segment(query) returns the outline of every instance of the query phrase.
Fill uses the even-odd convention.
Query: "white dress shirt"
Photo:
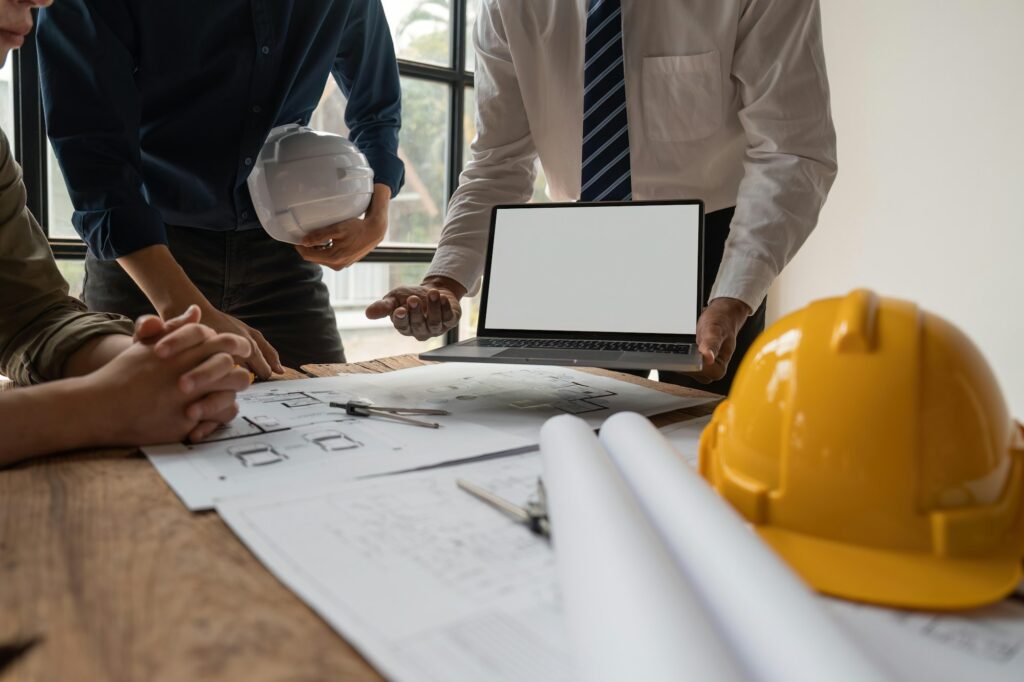
[[[811,233],[837,170],[834,138],[817,0],[621,0],[633,199],[640,200],[703,198],[708,211],[737,206],[724,256],[711,297],[734,297],[757,309],[774,279]],[[476,62],[477,136],[460,184],[451,201],[446,222],[429,274],[451,277],[475,293],[483,271],[492,205],[525,202],[531,198],[537,157],[547,177],[549,197],[557,201],[578,200],[581,184],[583,73],[587,0],[483,0],[475,30]]]

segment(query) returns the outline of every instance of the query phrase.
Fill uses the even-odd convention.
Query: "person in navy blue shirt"
[[[76,209],[72,224],[88,245],[83,299],[91,308],[135,317],[154,310],[167,319],[198,303],[207,326],[248,337],[256,350],[246,364],[262,379],[286,365],[345,361],[320,264],[340,269],[362,258],[382,240],[387,228],[388,203],[403,184],[404,168],[397,153],[401,114],[399,77],[394,49],[380,0],[61,0],[40,12],[37,39],[46,125]],[[352,139],[366,155],[376,175],[372,204],[364,217],[337,224],[316,236],[331,247],[293,246],[272,240],[259,226],[245,181],[271,128],[288,123],[307,123],[332,74],[347,98],[346,121]]]

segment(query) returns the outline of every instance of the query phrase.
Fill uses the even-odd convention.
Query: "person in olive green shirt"
[[[26,190],[6,136],[0,130],[0,373],[27,387],[0,392],[0,467],[28,456],[101,445],[130,446],[186,439],[200,440],[237,414],[235,395],[251,382],[248,371],[236,367],[232,356],[248,356],[249,341],[232,334],[219,334],[199,323],[199,311],[195,306],[178,318],[166,321],[147,316],[136,325],[119,316],[88,312],[81,302],[68,296],[68,286],[59,273],[43,231],[26,207]],[[48,6],[54,0],[0,0],[0,67],[11,49],[19,48],[32,27],[32,7]]]

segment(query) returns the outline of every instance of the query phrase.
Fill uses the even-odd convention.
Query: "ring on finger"
[[[333,248],[334,242],[333,244],[333,239],[328,239],[325,243],[318,245],[313,248],[319,251],[325,251]]]

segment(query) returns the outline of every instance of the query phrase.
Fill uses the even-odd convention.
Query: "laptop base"
[[[419,359],[430,361],[551,365],[562,366],[596,367],[608,369],[659,370],[685,372],[696,372],[702,368],[702,357],[695,349],[689,354],[678,354],[608,351],[567,350],[540,348],[511,348],[478,345],[476,338],[419,354]]]

